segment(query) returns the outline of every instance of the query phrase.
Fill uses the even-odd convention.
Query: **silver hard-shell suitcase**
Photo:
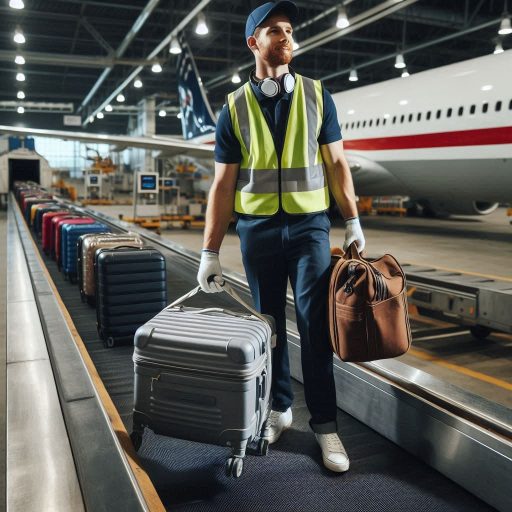
[[[266,455],[269,443],[262,438],[268,413],[271,382],[271,350],[275,335],[274,320],[270,317],[261,315],[247,305],[226,283],[223,289],[253,313],[245,314],[217,308],[201,308],[184,307],[181,303],[199,291],[199,286],[173,303],[136,331],[134,344],[135,394],[132,440],[136,449],[141,445],[144,427],[148,427],[156,433],[183,439],[232,447],[232,455],[226,461],[226,475],[240,477],[243,467],[243,459],[246,453]]]

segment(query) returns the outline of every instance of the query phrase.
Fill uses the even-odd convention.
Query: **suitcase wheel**
[[[132,443],[135,450],[136,451],[138,451],[142,443],[142,437],[143,437],[141,433],[136,431],[134,431],[130,434],[130,438]]]
[[[115,345],[115,341],[113,337],[107,337],[104,341],[104,346],[107,348],[113,348]]]
[[[264,456],[268,455],[269,443],[267,439],[259,438],[255,438],[251,443],[247,445],[246,454],[260,456]]]
[[[261,438],[258,443],[258,455],[262,456],[266,456],[268,453],[269,445],[269,441],[266,439]]]
[[[240,457],[229,457],[226,461],[225,468],[225,472],[226,476],[231,477],[238,478],[242,475],[243,469],[243,459]]]

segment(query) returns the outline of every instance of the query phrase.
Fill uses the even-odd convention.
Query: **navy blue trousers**
[[[301,342],[301,359],[306,403],[311,415],[310,426],[316,433],[331,433],[337,431],[336,417],[337,411],[335,386],[333,374],[333,356],[328,339],[327,302],[329,281],[330,251],[329,237],[330,221],[325,213],[306,215],[291,215],[281,212],[273,216],[263,218],[240,216],[236,227],[240,240],[244,266],[255,306],[262,313],[272,315],[277,323],[277,344],[272,357],[272,406],[274,410],[285,411],[293,402],[288,353],[285,310],[288,278],[294,294],[297,324]]]

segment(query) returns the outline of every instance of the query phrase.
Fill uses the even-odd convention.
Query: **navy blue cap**
[[[293,22],[298,17],[298,9],[294,2],[283,0],[285,1],[272,2],[268,2],[260,6],[251,12],[247,18],[245,32],[246,39],[254,34],[256,28],[275,12],[277,11],[284,14]]]

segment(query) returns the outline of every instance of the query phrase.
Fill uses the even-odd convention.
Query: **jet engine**
[[[478,201],[428,200],[417,201],[423,208],[423,213],[430,216],[441,217],[446,217],[452,215],[488,215],[497,209],[499,203],[494,203],[482,201]]]

